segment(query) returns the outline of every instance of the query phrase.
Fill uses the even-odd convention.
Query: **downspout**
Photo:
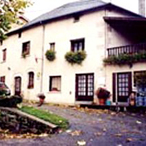
[[[43,91],[43,83],[44,69],[44,50],[45,36],[45,26],[43,23],[42,28],[43,26],[42,31],[42,54],[41,59],[42,57],[41,61],[42,59],[41,64],[41,78],[40,89],[40,93],[44,92]]]
[[[104,29],[105,27],[105,33],[104,31],[105,35],[104,33],[105,36],[104,45],[105,43],[104,47],[105,51],[104,49],[104,57],[106,57],[107,52],[106,54],[107,48],[107,25],[105,21],[104,20],[105,24]],[[106,67],[105,65],[104,73],[105,79],[105,84],[106,82]],[[107,15],[107,10],[106,7],[104,12],[105,18]]]

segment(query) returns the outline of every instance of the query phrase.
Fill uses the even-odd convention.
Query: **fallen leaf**
[[[77,140],[77,144],[80,146],[85,146],[86,145],[86,141],[82,140],[78,141]]]
[[[121,137],[123,135],[119,133],[114,135],[117,137]]]
[[[72,131],[73,130],[70,129],[66,130],[66,133],[71,133]]]
[[[97,136],[101,136],[103,134],[99,132],[98,132],[94,134]]]
[[[127,137],[126,142],[130,142],[134,140],[132,138],[128,138]]]
[[[111,112],[111,113],[109,114],[113,116],[117,114],[115,112]]]
[[[80,130],[76,130],[70,133],[72,137],[73,136],[78,136],[84,133]]]
[[[136,121],[137,124],[142,124],[142,122],[140,121]]]
[[[46,133],[42,134],[40,134],[39,137],[47,137],[49,135]]]
[[[105,128],[103,128],[103,131],[106,132],[108,130]]]

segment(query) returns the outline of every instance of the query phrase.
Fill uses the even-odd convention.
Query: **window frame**
[[[80,38],[80,39],[71,40],[70,43],[71,41],[71,51],[75,52],[80,51],[86,50],[85,49],[85,39],[84,38]],[[80,48],[80,45],[82,45],[82,48]],[[76,47],[78,48],[75,48]]]
[[[62,78],[59,74],[58,76],[49,76],[49,92],[56,91],[57,92],[61,92],[61,79],[62,81],[61,77]],[[52,85],[53,79],[55,79],[56,78],[60,78],[60,90],[56,89],[58,88],[54,89],[53,89]]]
[[[2,61],[5,62],[7,57],[7,49],[6,48],[2,50],[3,54],[2,52]]]
[[[30,44],[31,46],[30,41],[28,41],[23,43],[22,44],[22,56],[25,55],[29,55],[30,53]]]
[[[28,84],[27,88],[29,89],[33,89],[34,87],[34,76],[35,76],[33,71],[29,71],[31,72],[28,72]]]

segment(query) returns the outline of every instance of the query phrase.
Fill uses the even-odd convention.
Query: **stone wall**
[[[13,108],[12,111],[11,111],[6,108],[0,108],[0,128],[3,129],[8,129],[11,131],[9,132],[16,133],[24,134],[27,133],[32,133],[36,134],[47,133],[51,134],[55,133],[56,129],[57,128],[52,128],[50,127],[46,124],[40,122],[36,119],[35,118],[33,119],[23,115],[19,114],[18,113],[13,111]]]

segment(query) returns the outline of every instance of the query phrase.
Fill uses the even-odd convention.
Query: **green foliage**
[[[19,19],[19,16],[23,13],[24,9],[30,5],[30,2],[26,0],[0,0],[0,41],[6,39],[6,35],[5,35],[11,27],[11,24],[14,23],[18,23]]]
[[[15,96],[6,96],[6,95],[3,97],[0,96],[0,106],[7,107],[17,107],[17,104],[20,104],[22,101],[22,97],[14,95]]]
[[[56,52],[52,50],[47,50],[45,54],[46,58],[50,61],[51,61],[55,60],[56,56]]]
[[[134,80],[136,84],[136,86],[145,86],[146,84],[146,71],[141,71],[143,72],[139,72],[135,73],[134,78]]]
[[[146,51],[141,52],[133,54],[121,54],[118,56],[116,56],[112,55],[114,56],[109,56],[109,57],[104,59],[103,61],[105,65],[121,65],[130,64],[130,65],[137,62],[145,62],[146,60]]]
[[[35,107],[22,106],[24,107],[20,108],[20,110],[27,113],[37,117],[44,120],[52,123],[59,126],[60,128],[67,129],[69,125],[68,120],[67,120],[63,118],[48,111],[46,111],[34,108]]]
[[[65,55],[65,58],[69,63],[74,64],[81,64],[82,62],[86,57],[87,56],[85,51],[79,51],[75,52],[69,51],[71,52],[67,52]]]
[[[0,90],[0,98],[5,98],[6,96],[6,91],[4,90]]]

